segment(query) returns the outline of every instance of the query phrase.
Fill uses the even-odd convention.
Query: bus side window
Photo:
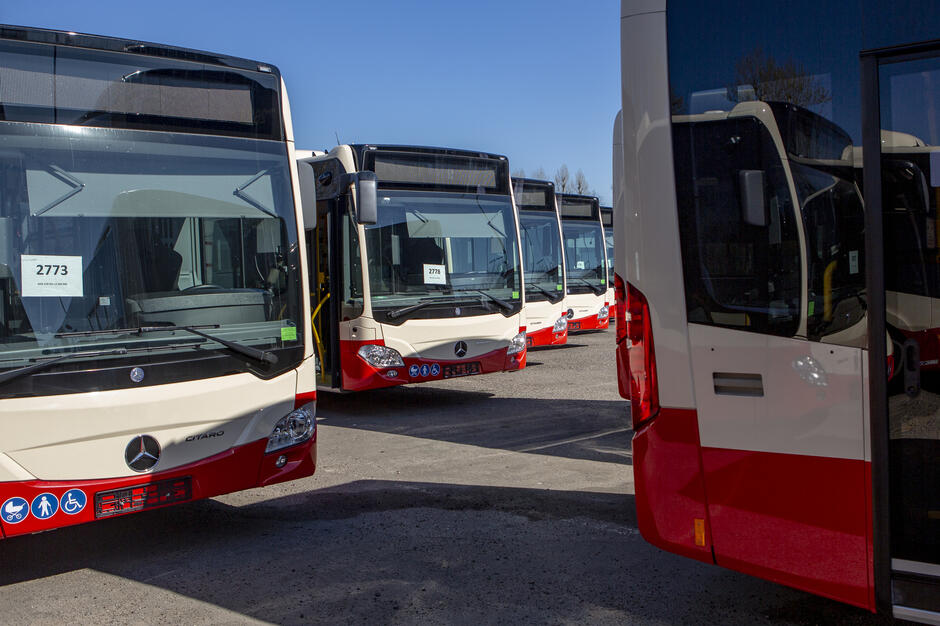
[[[677,191],[687,305],[689,321],[790,337],[798,330],[800,315],[800,250],[794,212],[782,166],[769,133],[755,118],[735,118],[675,124]],[[741,170],[761,170],[763,174],[767,223],[762,225],[747,224],[742,218],[740,175]]]

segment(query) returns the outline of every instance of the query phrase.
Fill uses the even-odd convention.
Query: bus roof
[[[493,153],[461,149],[427,146],[396,144],[349,144],[360,160],[362,155],[367,151],[383,151],[406,152],[433,155],[440,155],[473,158],[478,158],[500,160],[508,160],[506,156]]]
[[[75,47],[98,50],[136,54],[205,63],[238,69],[266,72],[281,77],[277,67],[271,64],[232,56],[144,41],[39,28],[0,24],[0,40],[9,40]]]

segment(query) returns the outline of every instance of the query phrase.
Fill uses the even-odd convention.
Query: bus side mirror
[[[317,223],[316,178],[312,163],[305,160],[299,160],[297,164],[300,192],[302,207],[302,216],[305,230],[314,229]]]
[[[769,220],[764,191],[764,170],[739,170],[739,187],[743,222],[750,225],[764,227],[768,225]]]
[[[357,212],[357,223],[364,225],[369,225],[377,223],[377,178],[374,172],[364,171],[355,173],[343,175],[342,184],[347,187],[350,183],[355,185],[355,201]]]

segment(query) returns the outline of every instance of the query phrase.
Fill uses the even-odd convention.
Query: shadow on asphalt
[[[162,589],[249,617],[277,623],[477,622],[588,622],[866,624],[887,623],[860,610],[743,575],[663,553],[645,543],[636,528],[633,499],[631,495],[384,481],[362,481],[241,506],[208,500],[0,542],[0,598],[5,586],[88,569]],[[115,621],[156,621],[161,616],[133,613],[134,597],[127,597],[126,606],[111,607]],[[138,586],[132,593],[148,593]],[[109,584],[99,577],[94,584]]]
[[[319,394],[317,411],[319,423],[335,427],[359,429],[496,449],[549,455],[567,458],[627,464],[632,464],[631,444],[632,432],[626,402],[617,400],[583,400],[497,397],[490,392],[454,390],[425,385],[416,385],[350,394]],[[376,415],[375,406],[382,406],[381,415]],[[433,416],[428,410],[429,405],[434,407]]]

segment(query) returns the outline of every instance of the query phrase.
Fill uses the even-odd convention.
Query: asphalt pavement
[[[658,550],[644,542],[636,527],[628,405],[617,393],[612,330],[571,336],[567,346],[530,351],[525,371],[464,378],[353,395],[321,394],[318,404],[319,467],[309,479],[41,534],[0,541],[0,623],[234,623],[249,622],[349,624],[422,623],[487,624],[561,623],[636,624],[881,624],[891,621],[848,606]]]

